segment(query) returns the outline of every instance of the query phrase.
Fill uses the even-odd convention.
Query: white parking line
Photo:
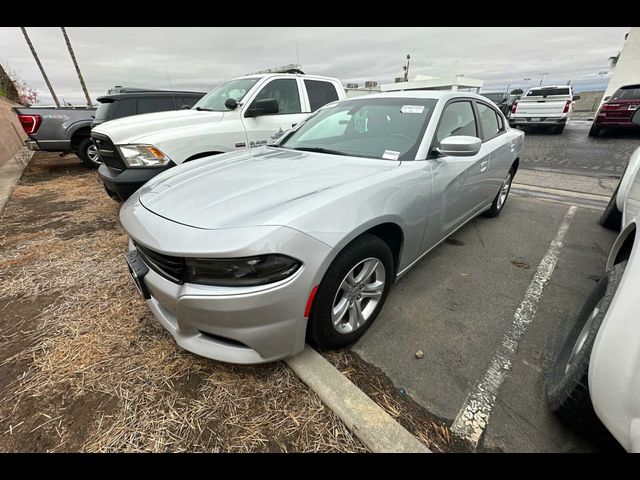
[[[558,259],[563,244],[563,240],[577,211],[577,206],[572,205],[568,210],[563,219],[556,235],[552,241],[549,248],[539,265],[521,303],[515,313],[511,326],[503,338],[495,353],[489,368],[482,379],[468,396],[452,424],[451,431],[457,436],[468,440],[476,447],[486,427],[498,394],[505,379],[507,371],[510,370],[517,351],[519,342],[535,315],[537,306],[541,297],[545,286],[552,274]]]

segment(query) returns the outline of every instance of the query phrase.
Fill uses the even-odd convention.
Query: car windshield
[[[503,101],[505,94],[503,93],[482,93],[481,95],[497,104]]]
[[[94,117],[95,121],[100,121],[105,120],[108,116],[110,109],[114,106],[114,102],[107,102],[103,103],[100,103],[100,104],[97,109]]]
[[[196,110],[219,111],[228,111],[224,104],[228,98],[232,98],[239,102],[259,79],[259,77],[255,78],[246,78],[231,80],[221,84],[199,100],[192,108]]]
[[[437,101],[433,99],[402,97],[404,98],[376,98],[356,99],[337,102],[324,107],[281,141],[278,146],[298,150],[389,160],[413,160],[420,144],[423,135]]]
[[[537,89],[532,89],[528,91],[526,95],[527,97],[536,96],[543,96],[541,97],[564,95],[570,95],[570,88],[539,88]]]
[[[612,97],[613,99],[634,100],[640,100],[640,86],[635,86],[633,87],[621,88],[616,91]]]

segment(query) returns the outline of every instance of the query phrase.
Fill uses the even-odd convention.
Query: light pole
[[[602,80],[603,76],[608,74],[608,71],[601,71],[603,72],[598,72],[598,75],[600,75],[600,80]]]
[[[550,75],[549,74],[549,72],[545,72],[543,73],[539,73],[540,77],[541,75],[539,86],[541,86],[543,81],[544,76]]]
[[[532,79],[529,77],[525,78],[522,80],[525,82],[524,89],[526,93],[526,91],[528,86],[528,82]]]

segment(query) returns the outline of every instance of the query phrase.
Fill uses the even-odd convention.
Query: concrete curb
[[[1,216],[12,192],[22,173],[33,155],[33,151],[23,149],[19,151],[8,161],[0,168],[0,216]]]
[[[307,346],[303,352],[296,356],[285,361],[303,382],[313,390],[321,399],[372,452],[379,453],[431,453],[429,449],[420,442],[410,433],[313,349]]]

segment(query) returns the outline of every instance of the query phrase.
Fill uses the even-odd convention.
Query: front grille
[[[123,170],[128,167],[121,157],[118,150],[108,136],[98,133],[92,132],[91,137],[96,145],[100,159],[108,167],[118,170]]]
[[[159,253],[142,246],[134,242],[134,244],[140,255],[147,266],[163,277],[175,283],[184,284],[185,264],[184,259],[182,258],[170,256]]]

